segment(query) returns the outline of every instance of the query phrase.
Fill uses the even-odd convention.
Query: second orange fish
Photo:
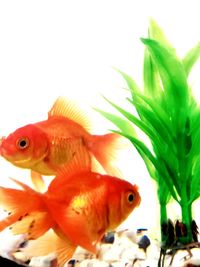
[[[13,234],[25,234],[28,240],[32,240],[23,250],[29,257],[45,255],[49,253],[55,252],[58,259],[58,266],[63,266],[67,259],[71,258],[78,245],[96,254],[96,246],[100,241],[105,232],[112,230],[119,226],[140,203],[141,198],[137,186],[126,181],[112,176],[98,174],[90,170],[91,166],[88,154],[83,148],[75,155],[75,160],[70,162],[50,184],[46,193],[42,194],[35,191],[26,185],[16,181],[23,189],[22,190],[0,187],[0,205],[10,213],[5,219],[0,221],[0,232],[11,225]],[[50,228],[54,230],[49,232]]]

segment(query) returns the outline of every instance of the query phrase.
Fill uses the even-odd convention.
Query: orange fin
[[[110,133],[105,135],[101,136],[96,135],[92,136],[92,141],[90,144],[89,148],[92,153],[96,159],[101,165],[106,172],[110,175],[122,178],[122,174],[119,169],[112,165],[112,163],[117,157],[117,153],[124,145],[122,141],[123,141],[123,137],[117,134],[113,133]]]
[[[17,189],[0,187],[0,206],[4,208],[4,210],[8,211],[9,213],[9,215],[5,218],[0,221],[0,231],[1,231],[8,227],[17,221],[18,221],[21,216],[27,213],[26,206],[27,208],[27,196],[28,196],[27,192],[20,190]],[[21,204],[23,203],[24,205]]]
[[[27,235],[27,239],[35,239],[39,237],[49,230],[55,224],[47,212],[41,211],[42,212],[36,211],[38,212],[33,212],[25,214],[25,215],[20,217],[17,222],[12,225],[11,229],[13,234],[25,234]]]
[[[86,147],[81,144],[74,156],[69,163],[66,164],[63,168],[58,171],[58,175],[53,179],[48,188],[48,192],[50,192],[53,190],[57,190],[64,182],[66,185],[66,181],[76,174],[83,172],[87,172],[91,171],[91,158],[89,153],[86,148]]]
[[[84,128],[89,131],[91,130],[91,127],[89,122],[85,115],[83,115],[83,113],[77,105],[77,104],[72,101],[66,99],[62,97],[58,97],[57,99],[48,113],[48,118],[55,116],[60,116],[65,117],[74,121],[79,124]]]
[[[3,218],[0,222],[0,232],[4,230],[5,229],[19,220],[20,217],[21,219],[21,213],[14,213],[16,214],[12,214],[8,216],[4,219]]]
[[[0,206],[4,207],[4,209],[5,209],[12,212],[15,211],[21,212],[22,211],[25,209],[26,209],[31,206],[33,206],[33,202],[31,200],[32,196],[34,198],[32,199],[37,199],[37,202],[35,203],[38,203],[38,197],[36,192],[28,186],[19,181],[16,180],[12,178],[10,179],[14,181],[14,182],[24,189],[25,190],[22,190],[11,188],[0,187]],[[31,197],[30,195],[31,193]]]
[[[20,190],[17,189],[0,187],[0,205],[5,209],[11,213],[4,219],[0,221],[0,231],[4,230],[7,226],[12,226],[14,233],[21,234],[30,232],[31,238],[35,238],[49,229],[53,223],[50,216],[48,215],[46,206],[43,200],[43,196],[32,189],[28,186],[16,180],[12,179],[18,185],[24,189]]]
[[[88,217],[84,213],[84,209],[83,205],[87,205],[87,199],[84,199],[79,196],[74,198],[72,203],[68,206],[69,203],[62,201],[62,203],[50,199],[48,204],[52,214],[60,228],[63,232],[72,242],[78,246],[80,246],[93,253],[96,253],[96,244],[99,239],[99,235],[94,237],[92,233],[89,228],[90,228],[88,224],[90,224]],[[81,205],[81,209],[77,206]]]
[[[46,191],[46,187],[45,183],[41,174],[32,170],[31,171],[31,179],[35,190],[39,192],[44,192]]]
[[[35,194],[37,194],[37,192],[29,186],[22,182],[14,178],[10,177],[8,178],[14,182],[14,183],[20,187],[25,191]]]
[[[21,249],[21,250],[26,256],[30,258],[39,256],[43,256],[47,255],[51,253],[55,253],[56,258],[57,256],[58,265],[59,267],[63,267],[66,261],[70,259],[73,255],[77,247],[77,246],[73,245],[70,241],[63,236],[61,237],[56,234],[53,230],[49,230],[49,231],[39,238],[35,240],[31,241],[29,241],[27,246],[26,247]]]

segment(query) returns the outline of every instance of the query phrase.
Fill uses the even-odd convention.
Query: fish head
[[[110,184],[108,192],[109,214],[108,216],[110,224],[110,229],[114,229],[120,225],[140,203],[141,202],[141,198],[138,189],[137,185],[133,185],[125,180],[118,179],[111,182],[110,180]]]
[[[48,149],[48,139],[45,133],[33,124],[30,124],[23,127],[19,128],[8,136],[1,139],[0,148],[0,155],[14,165],[19,167],[26,168],[30,168],[39,161],[46,156]]]

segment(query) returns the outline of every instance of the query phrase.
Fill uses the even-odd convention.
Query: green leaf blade
[[[191,70],[193,67],[195,63],[196,63],[200,56],[200,42],[188,52],[182,60],[185,71],[187,76],[190,74]]]
[[[113,123],[115,125],[122,131],[128,134],[135,136],[137,135],[135,130],[134,128],[127,120],[123,119],[120,117],[114,114],[109,113],[99,109],[95,108],[93,109],[95,110],[105,117],[107,119]]]

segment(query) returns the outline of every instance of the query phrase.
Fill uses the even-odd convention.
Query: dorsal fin
[[[60,187],[63,183],[63,181],[66,182],[66,180],[71,178],[74,175],[83,172],[87,172],[91,171],[91,158],[89,153],[81,141],[78,149],[69,163],[68,163],[63,167],[59,170],[57,175],[52,181],[49,186],[48,191],[49,192]]]
[[[79,124],[84,128],[89,131],[91,130],[91,125],[90,123],[84,114],[82,110],[81,111],[77,104],[70,100],[64,98],[60,96],[57,99],[48,113],[48,118],[50,118],[54,116],[60,116],[65,117],[74,121]]]

